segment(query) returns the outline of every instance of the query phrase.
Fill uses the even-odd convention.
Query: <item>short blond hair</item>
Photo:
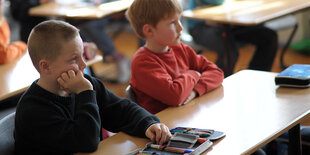
[[[61,53],[62,46],[66,44],[66,42],[73,40],[75,37],[79,35],[79,31],[77,28],[70,24],[66,22],[58,20],[49,20],[42,22],[33,28],[29,36],[28,41],[28,50],[33,64],[36,69],[40,72],[39,67],[39,61],[43,59],[46,59],[51,61],[56,60],[56,59]]]
[[[144,39],[145,37],[144,33],[143,32],[143,27],[145,24],[149,24],[155,27],[156,27],[159,21],[163,19],[167,18],[178,13],[182,13],[182,6],[180,0],[135,0],[126,12],[126,16],[136,33],[139,37]]]

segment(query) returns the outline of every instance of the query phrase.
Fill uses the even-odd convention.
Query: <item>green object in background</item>
[[[302,54],[306,55],[310,55],[310,39],[305,39],[299,42],[293,43],[290,45],[290,48]]]
[[[225,0],[200,0],[199,2],[203,4],[204,4],[211,5],[209,4],[214,5],[219,5],[223,4]]]

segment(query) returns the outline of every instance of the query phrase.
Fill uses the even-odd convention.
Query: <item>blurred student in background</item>
[[[117,76],[114,81],[122,83],[128,82],[130,77],[130,61],[115,48],[113,41],[104,31],[105,27],[110,21],[110,16],[102,19],[96,20],[79,21],[77,26],[80,30],[81,35],[83,40],[94,42],[103,54],[104,58],[104,62],[113,62],[117,64]],[[27,42],[28,37],[33,27],[39,23],[48,19],[48,17],[35,17],[28,14],[30,8],[43,4],[51,2],[56,0],[10,0],[11,3],[10,8],[12,14],[14,18],[19,22],[21,26],[20,33],[20,38],[25,42]],[[103,0],[102,2],[106,2],[108,0]],[[98,4],[101,3],[101,1],[98,1]]]
[[[117,71],[117,78],[116,76],[115,82],[123,83],[127,83],[129,81],[130,77],[130,60],[116,49],[116,48],[113,41],[104,30],[107,25],[112,21],[111,17],[107,17],[97,20],[95,20],[85,21],[78,25],[77,25],[80,30],[80,33],[84,41],[87,41],[94,42],[102,53],[103,53],[104,58],[104,62],[109,63],[114,62],[116,63]]]
[[[278,46],[278,40],[277,33],[274,31],[261,25],[255,26],[232,26],[231,31],[233,42],[227,46],[228,45],[224,45],[224,39],[222,35],[223,31],[216,23],[208,23],[204,21],[194,20],[187,20],[187,27],[194,41],[198,44],[202,45],[218,54],[218,58],[216,62],[217,66],[223,69],[223,56],[225,52],[226,48],[225,47],[229,48],[231,57],[230,58],[232,62],[231,69],[232,72],[239,55],[238,49],[241,45],[248,44],[253,44],[255,47],[255,52],[249,65],[248,68],[257,70],[270,71],[275,57]],[[226,0],[182,0],[184,8],[184,10],[191,9],[195,9],[196,7],[208,5],[221,5]],[[225,73],[225,75],[229,75],[232,73]]]

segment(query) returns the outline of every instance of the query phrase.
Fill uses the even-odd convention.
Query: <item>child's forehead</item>
[[[181,13],[174,12],[169,14],[168,14],[161,19],[162,20],[168,20],[172,19],[181,18]]]
[[[83,43],[81,39],[77,38],[70,40],[65,42],[65,41],[60,44],[62,44],[61,47],[60,54],[72,55],[77,54],[80,50],[84,50],[82,49],[83,47]]]

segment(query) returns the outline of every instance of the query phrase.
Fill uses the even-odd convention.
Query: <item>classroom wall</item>
[[[304,11],[304,12],[297,15],[298,20],[300,24],[300,32],[299,30],[297,37],[298,35],[299,39],[303,39],[307,38],[310,39],[310,10],[306,10],[308,11]]]
[[[299,13],[295,14],[296,17],[299,25],[298,24],[298,29],[294,37],[292,42],[298,42],[304,39],[310,39],[310,10],[306,10]],[[294,28],[290,28],[286,29],[278,31],[279,39],[280,44],[283,45],[287,40],[289,36],[293,29]]]

